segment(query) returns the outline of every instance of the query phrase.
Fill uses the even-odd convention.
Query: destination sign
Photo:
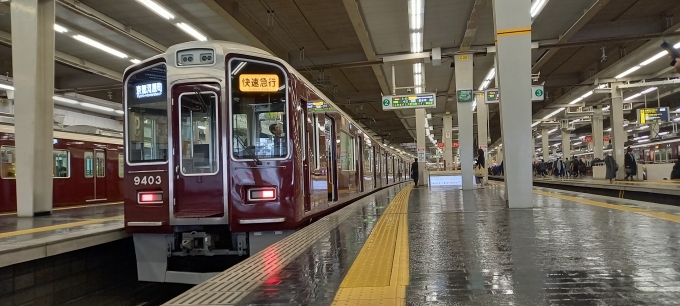
[[[499,103],[500,99],[500,94],[498,89],[489,89],[485,91],[486,97],[486,103],[488,104],[492,104]]]
[[[279,76],[275,74],[240,74],[239,77],[239,90],[243,92],[277,92],[279,89]]]
[[[333,109],[329,104],[324,101],[319,101],[315,102],[311,102],[307,103],[307,110],[310,112],[321,112],[330,111]]]
[[[644,108],[638,110],[638,121],[640,124],[659,123],[669,122],[669,108],[665,107],[659,108]]]
[[[401,109],[416,108],[431,108],[436,107],[436,94],[413,94],[411,95],[405,95],[383,96],[382,99],[383,110]]]

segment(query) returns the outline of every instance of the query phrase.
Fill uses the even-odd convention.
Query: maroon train
[[[124,78],[126,120],[125,205],[125,225],[134,238],[140,281],[198,283],[227,267],[224,255],[246,255],[255,253],[311,222],[370,192],[408,179],[409,162],[396,150],[391,150],[370,137],[316,88],[288,64],[264,51],[235,43],[210,41],[185,43],[171,47],[166,52],[127,69]]]
[[[53,207],[60,207],[108,202],[122,201],[123,167],[123,140],[118,138],[54,131],[54,137],[53,156],[54,160],[53,173]],[[16,156],[14,144],[14,126],[2,124],[0,128],[0,156],[1,160],[0,173],[0,212],[9,212],[16,211],[17,207],[16,180]]]

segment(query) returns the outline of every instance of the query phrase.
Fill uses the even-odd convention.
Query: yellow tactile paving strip
[[[539,190],[534,189],[533,192],[541,195],[558,198],[570,201],[589,205],[618,210],[625,211],[642,215],[650,217],[664,220],[673,222],[680,223],[680,216],[673,214],[645,209],[625,206],[597,201],[576,197],[569,196],[561,194]],[[503,183],[494,182],[494,184],[503,185]]]
[[[408,216],[408,199],[413,185],[409,185],[397,194],[379,220],[341,284],[332,305],[369,305],[373,306],[384,305],[405,305],[405,288],[409,282]]]
[[[112,202],[97,204],[89,204],[70,206],[54,208],[51,210],[56,211],[69,210],[73,209],[86,208],[102,206],[119,205],[124,204],[123,200],[118,202]],[[5,216],[16,215],[17,213],[16,211],[12,211],[14,212],[0,213],[0,216]]]
[[[110,217],[109,218],[95,219],[83,221],[67,223],[56,225],[41,227],[15,231],[10,232],[0,233],[0,238],[4,238],[23,235],[55,230],[68,228],[87,225],[95,224],[109,221],[118,220],[123,220],[123,216]]]

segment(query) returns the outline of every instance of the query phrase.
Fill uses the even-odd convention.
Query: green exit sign
[[[457,98],[458,102],[472,102],[473,100],[473,91],[471,90],[458,90],[457,93]]]

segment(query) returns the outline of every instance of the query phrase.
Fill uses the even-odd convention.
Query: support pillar
[[[598,158],[602,159],[604,158],[603,153],[603,146],[604,148],[603,139],[603,114],[601,106],[595,106],[593,109],[593,115],[591,127],[592,127],[593,150],[594,154],[594,158]]]
[[[474,180],[474,166],[473,161],[475,157],[476,148],[474,148],[473,137],[474,130],[473,121],[472,101],[468,102],[462,102],[458,101],[457,108],[459,131],[459,152],[461,165],[462,181],[462,186],[463,190],[475,189]],[[456,88],[458,91],[463,90],[473,90],[473,56],[455,56],[455,74]]]
[[[443,126],[442,130],[444,147],[443,154],[443,158],[445,162],[445,170],[455,170],[454,163],[452,156],[453,156],[452,137],[452,115],[445,115],[443,118]]]
[[[54,79],[54,40],[55,0],[12,0],[11,5],[12,51],[13,77],[15,89],[14,97],[15,103],[15,129],[17,212],[19,217],[31,217],[37,215],[50,214],[52,210],[53,188],[53,109]]]
[[[424,176],[423,172],[426,168],[426,160],[427,156],[426,145],[427,140],[425,128],[426,113],[425,109],[415,109],[417,145],[417,149],[418,167],[419,171],[418,175],[419,179],[419,185],[426,185],[423,181]]]
[[[486,163],[485,168],[492,164],[491,163],[488,154],[488,108],[485,102],[485,98],[483,96],[481,100],[477,102],[477,131],[478,139],[477,141],[480,149],[483,149]],[[485,172],[484,178],[484,182],[488,182],[488,172]]]
[[[562,151],[564,160],[566,161],[566,159],[571,157],[571,149],[570,132],[567,130],[563,130],[561,131],[562,137]]]
[[[610,119],[612,131],[611,130],[612,154],[616,162],[620,166],[616,176],[616,180],[622,180],[625,175],[624,161],[625,153],[624,145],[627,139],[627,133],[623,126],[624,122],[623,105],[623,97],[621,92],[618,87],[622,83],[611,83],[611,115]],[[600,139],[602,139],[602,135],[600,134]]]
[[[505,196],[509,208],[528,208],[533,207],[533,191],[531,183],[532,179],[531,160],[534,148],[531,125],[532,121],[531,82],[531,30],[530,1],[518,0],[493,0],[494,16],[498,62],[497,71],[500,83],[499,87],[501,100],[500,106],[502,139],[503,143],[512,144],[512,149],[505,153],[505,158],[508,162],[504,164],[506,188]]]
[[[548,162],[550,158],[549,137],[549,130],[545,129],[544,129],[542,130],[541,131],[542,135],[541,139],[542,143],[543,161]]]

